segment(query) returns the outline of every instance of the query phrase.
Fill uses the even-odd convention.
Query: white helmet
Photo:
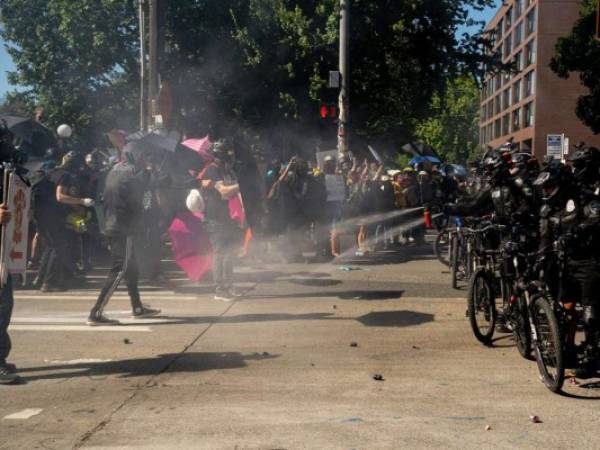
[[[58,136],[65,139],[71,137],[72,133],[72,129],[69,125],[65,124],[62,124],[58,126],[57,131]]]
[[[186,206],[189,211],[194,213],[203,212],[205,208],[205,204],[204,200],[200,191],[196,189],[191,189],[186,199]]]

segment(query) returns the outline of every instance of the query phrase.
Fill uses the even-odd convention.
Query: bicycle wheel
[[[514,342],[520,355],[525,359],[532,360],[531,335],[531,330],[529,322],[529,317],[526,305],[523,298],[519,298],[515,304],[511,306],[511,315],[510,319],[511,323]]]
[[[490,344],[494,333],[496,320],[496,312],[494,292],[486,270],[481,268],[472,275],[469,286],[468,299],[468,314],[470,323],[473,333],[477,340],[486,345]]]
[[[549,301],[543,296],[538,296],[533,298],[531,303],[530,312],[533,324],[535,328],[537,338],[534,346],[536,355],[536,359],[538,367],[542,380],[548,389],[555,393],[560,391],[564,382],[564,373],[565,369],[564,365],[561,333],[555,313]]]
[[[452,235],[450,239],[450,262],[452,285],[453,290],[458,288],[458,273],[460,261],[459,260],[459,244],[457,235]]]
[[[443,264],[450,267],[449,254],[449,235],[447,230],[441,230],[438,234],[436,239],[434,243],[434,252],[438,260]]]

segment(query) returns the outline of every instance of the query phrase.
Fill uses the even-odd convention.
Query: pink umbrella
[[[211,269],[213,262],[213,253],[210,245],[209,236],[203,226],[201,213],[179,212],[176,216],[169,229],[169,234],[172,241],[172,248],[175,261],[191,280],[197,282],[203,279],[206,273]]]
[[[215,160],[208,152],[209,149],[212,143],[208,136],[201,139],[188,139],[181,144],[197,152],[208,162]]]

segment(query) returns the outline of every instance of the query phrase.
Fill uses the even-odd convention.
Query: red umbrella
[[[210,245],[209,236],[202,223],[202,213],[178,212],[169,229],[169,234],[171,238],[173,254],[175,261],[191,280],[197,282],[203,279],[206,273],[211,269],[213,261],[213,253]]]

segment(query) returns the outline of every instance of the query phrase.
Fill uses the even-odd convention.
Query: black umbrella
[[[56,147],[56,141],[51,130],[40,123],[30,118],[25,118],[17,116],[7,115],[0,115],[0,121],[5,122],[8,128],[17,139],[21,141],[21,148],[27,151],[30,156],[43,157],[48,148]]]
[[[438,154],[435,149],[428,145],[421,142],[410,142],[401,147],[402,150],[415,156],[428,156],[433,157],[440,158]]]

